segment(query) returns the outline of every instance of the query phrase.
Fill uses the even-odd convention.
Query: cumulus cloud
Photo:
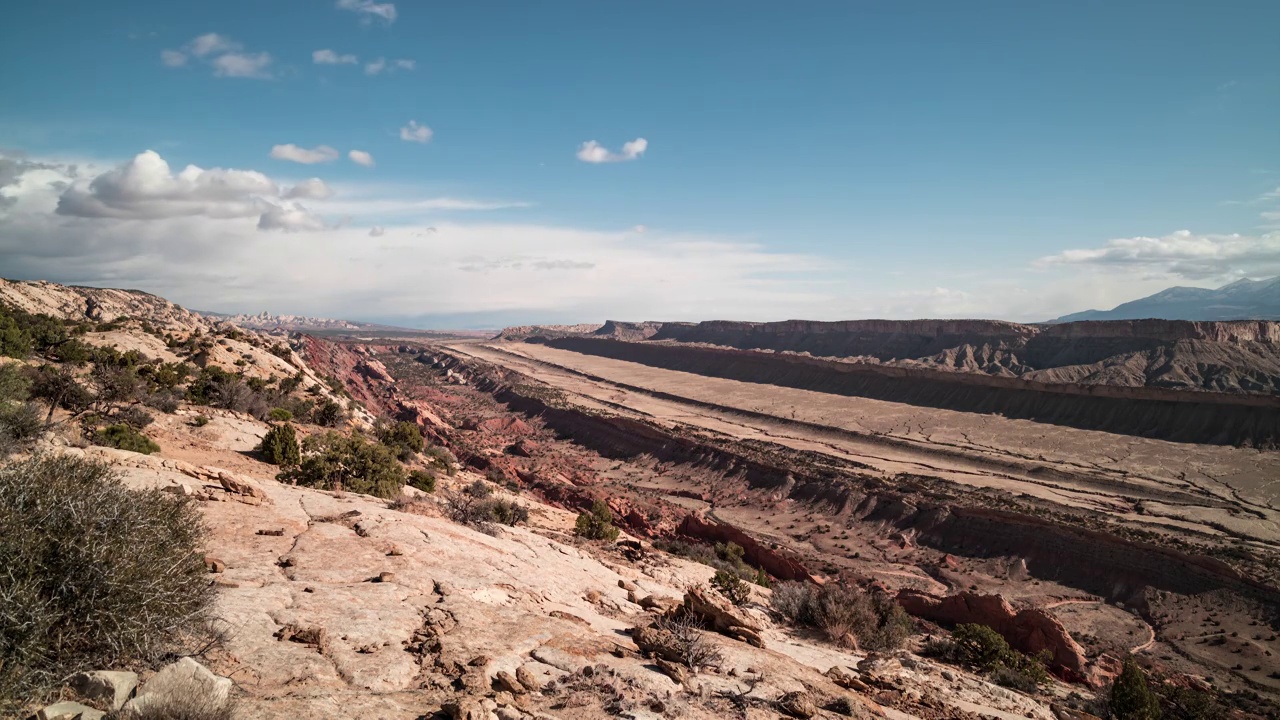
[[[384,235],[386,231],[384,227],[374,225],[376,226],[371,227],[368,233],[370,237],[380,237]]]
[[[416,61],[411,59],[402,59],[388,60],[382,56],[365,64],[364,71],[367,75],[378,75],[384,72],[391,73],[400,70],[412,70],[416,68]]]
[[[400,129],[400,139],[404,141],[423,143],[429,142],[433,136],[433,131],[428,127],[424,125],[420,125],[416,120],[410,120],[408,124]]]
[[[396,6],[392,3],[379,3],[372,0],[338,0],[336,6],[340,9],[351,11],[360,15],[362,20],[367,22],[376,17],[389,23],[394,22],[397,18]]]
[[[360,165],[367,167],[373,167],[375,162],[371,154],[367,152],[353,149],[347,154],[350,160]]]
[[[644,154],[647,149],[647,140],[643,138],[638,138],[624,144],[620,153],[613,153],[594,140],[584,142],[577,151],[576,156],[580,161],[591,163],[602,163],[619,162],[635,160]]]
[[[285,160],[305,164],[313,164],[331,162],[339,157],[338,151],[331,147],[325,145],[321,145],[313,149],[309,149],[290,144],[274,145],[269,156],[274,159]]]
[[[330,49],[324,49],[313,51],[312,56],[314,64],[330,65],[353,64],[358,64],[358,58],[353,54],[339,54]]]
[[[397,59],[394,63],[395,67],[399,69],[412,70],[416,69],[416,61],[412,59]]]
[[[215,168],[207,170],[191,164],[175,175],[159,153],[145,151],[126,163],[89,178],[79,178],[63,184],[58,192],[52,213],[61,216],[97,220],[155,221],[197,217],[224,220],[258,217],[258,228],[264,230],[318,230],[325,226],[321,220],[293,201],[297,199],[325,200],[334,193],[319,177],[305,180],[285,190],[264,174],[255,171]]]
[[[161,52],[161,59],[163,64],[168,67],[180,67],[186,65],[188,58],[185,53],[176,50],[166,49]]]
[[[1137,237],[1114,239],[1097,248],[1071,249],[1037,260],[1039,266],[1085,266],[1162,275],[1198,281],[1228,278],[1247,273],[1280,274],[1280,232],[1257,235],[1225,234],[1197,234],[1185,229],[1160,237]]]
[[[325,225],[323,221],[308,212],[302,205],[295,203],[285,203],[280,205],[270,205],[260,217],[257,226],[259,230],[271,231],[276,230],[285,232],[316,231],[324,229]]]
[[[193,57],[209,65],[213,70],[214,76],[260,79],[269,79],[273,77],[269,69],[274,60],[268,52],[251,53],[243,51],[243,45],[215,32],[198,36],[187,43],[180,50],[166,49],[161,52],[162,63],[169,67],[181,67],[187,64],[189,57]]]
[[[298,183],[288,190],[284,195],[285,198],[296,199],[326,199],[333,196],[334,192],[324,181],[319,178],[311,178]]]
[[[385,58],[379,58],[366,64],[364,68],[365,73],[369,75],[376,75],[381,73],[386,68],[387,64]]]

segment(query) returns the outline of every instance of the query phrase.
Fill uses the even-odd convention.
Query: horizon
[[[76,1],[17,7],[0,35],[0,59],[16,69],[0,117],[0,276],[104,287],[132,287],[181,304],[227,314],[289,314],[425,329],[483,329],[625,317],[703,320],[994,319],[1030,323],[1116,306],[1174,286],[1217,288],[1240,279],[1280,276],[1280,140],[1272,121],[1280,107],[1280,49],[1267,34],[1280,18],[1280,5],[1250,0],[1219,8],[1137,2],[1047,8],[1000,1],[979,11],[937,2],[918,7],[821,3],[780,11],[764,4],[564,3],[534,8],[483,2],[454,6],[351,0],[277,3],[268,14],[251,2],[98,4]]]

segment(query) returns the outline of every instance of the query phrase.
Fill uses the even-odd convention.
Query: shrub
[[[1159,703],[1148,682],[1146,675],[1133,656],[1127,656],[1123,664],[1122,671],[1111,687],[1108,704],[1112,717],[1116,720],[1157,720],[1161,716]]]
[[[613,541],[618,537],[619,531],[612,523],[612,512],[606,503],[602,500],[597,499],[593,503],[590,511],[579,514],[575,524],[575,534],[590,540],[602,540]]]
[[[406,481],[405,470],[388,449],[382,445],[368,442],[360,435],[347,436],[331,431],[325,434],[308,437],[301,445],[302,457],[299,465],[280,474],[279,479],[322,489],[336,489],[388,498],[395,496]]]
[[[711,581],[712,586],[736,606],[744,605],[750,601],[750,590],[747,584],[738,574],[723,570],[718,570]]]
[[[103,464],[65,456],[41,456],[0,467],[0,566],[6,570],[0,574],[0,713],[44,692],[70,673],[88,667],[113,667],[139,659],[152,660],[204,627],[213,595],[201,554],[204,532],[199,513],[188,499],[155,490],[130,490]]]
[[[0,402],[19,402],[27,400],[30,396],[31,384],[31,376],[24,371],[24,366],[20,363],[10,363],[0,364]]]
[[[144,403],[148,406],[167,414],[171,414],[177,411],[180,406],[181,398],[176,392],[169,390],[161,390],[150,394],[144,399]]]
[[[201,414],[192,419],[191,424],[196,427],[203,427],[209,424],[210,420],[208,416]]]
[[[12,451],[38,435],[44,427],[42,412],[34,403],[0,403],[0,456]]]
[[[332,400],[327,400],[315,410],[313,414],[313,420],[316,424],[327,427],[335,427],[346,421],[347,414],[341,405]]]
[[[292,467],[298,465],[301,461],[301,451],[294,428],[291,424],[285,423],[271,428],[264,436],[258,448],[266,462],[283,467]]]
[[[421,430],[417,424],[410,422],[397,422],[388,424],[382,424],[378,429],[378,435],[379,441],[390,449],[402,461],[407,461],[414,455],[423,451],[424,447],[424,442]]]
[[[1051,680],[1045,666],[1046,659],[1042,657],[1030,657],[1013,649],[1000,634],[990,627],[979,624],[961,624],[956,626],[949,641],[933,642],[926,649],[926,654],[936,655],[988,675],[999,684],[1026,692],[1034,692]]]
[[[453,476],[456,472],[457,458],[451,451],[446,448],[439,446],[432,446],[424,449],[424,454],[429,462],[445,471],[449,476]]]
[[[100,445],[145,454],[149,454],[159,451],[160,447],[148,437],[129,425],[125,424],[115,424],[100,429],[95,435],[95,442]]]
[[[437,480],[434,474],[428,471],[419,470],[415,470],[410,471],[408,478],[408,484],[413,487],[424,492],[430,493],[436,491]]]
[[[782,617],[796,625],[814,627],[822,631],[830,641],[846,646],[852,641],[864,650],[887,650],[899,648],[910,634],[911,624],[909,616],[888,596],[881,594],[868,594],[856,588],[831,583],[820,587],[806,583],[784,582],[775,587],[771,599],[771,607]]]
[[[274,407],[267,416],[270,420],[278,422],[283,422],[291,420],[293,417],[293,413],[289,410],[282,407]]]
[[[137,429],[141,429],[152,423],[154,420],[153,416],[137,405],[132,405],[122,409],[115,414],[114,419],[121,423],[125,424]]]
[[[680,662],[696,671],[703,667],[717,665],[723,661],[722,654],[695,619],[688,616],[676,618],[661,617],[655,622],[655,626],[671,644],[670,650],[676,656],[680,658]]]
[[[154,384],[166,389],[174,389],[188,378],[193,372],[192,367],[185,363],[163,363],[150,371],[149,378]]]

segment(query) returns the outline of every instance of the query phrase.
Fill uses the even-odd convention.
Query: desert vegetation
[[[596,499],[589,510],[579,514],[575,523],[575,534],[586,539],[613,541],[618,537],[619,531],[613,524],[612,512],[606,503],[602,500]]]
[[[1028,656],[1010,647],[1006,639],[993,629],[985,625],[975,624],[961,624],[954,629],[949,639],[932,641],[925,650],[928,654],[987,675],[999,684],[1028,692],[1034,692],[1049,683],[1050,677],[1046,668],[1047,658]]]
[[[0,596],[0,715],[9,712],[26,700],[42,695],[70,672],[106,663],[117,665],[156,659],[185,641],[196,642],[206,633],[212,595],[200,549],[205,534],[199,513],[188,499],[155,490],[131,491],[103,464],[65,456],[41,456],[0,466]]]
[[[815,628],[821,631],[828,640],[842,646],[871,650],[888,650],[900,647],[910,634],[912,626],[909,616],[890,598],[881,594],[868,593],[856,588],[835,583],[819,586],[808,583],[784,582],[776,585],[771,596],[771,607],[782,618],[797,626]]]

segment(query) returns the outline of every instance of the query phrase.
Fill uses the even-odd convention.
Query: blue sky
[[[919,2],[609,2],[385,2],[354,0],[91,3],[53,0],[8,8],[0,37],[5,102],[0,104],[0,147],[18,171],[0,177],[0,228],[0,274],[143,287],[209,309],[343,314],[426,325],[604,319],[981,316],[1028,320],[1124,301],[1172,284],[1211,285],[1280,273],[1280,42],[1280,4],[1273,2]],[[90,183],[150,149],[176,174],[188,165],[259,172],[280,191],[244,190],[258,210],[187,204],[166,210],[140,185]],[[273,282],[253,260],[307,258]],[[583,162],[579,149],[596,140],[617,162]],[[97,204],[59,202],[77,181]],[[289,161],[286,144],[319,153],[311,164]],[[287,190],[309,177],[321,178],[323,194]],[[352,149],[370,154],[371,168],[350,160]],[[401,139],[411,121],[431,131]],[[624,144],[643,138],[643,152],[623,153]]]

